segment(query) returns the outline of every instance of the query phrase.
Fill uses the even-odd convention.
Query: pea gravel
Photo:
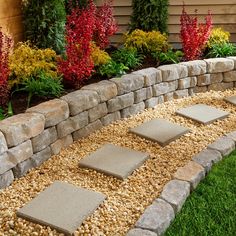
[[[144,211],[147,206],[151,204],[154,199],[158,197],[165,183],[171,179],[172,174],[176,171],[178,167],[183,166],[195,154],[199,152],[210,143],[219,137],[236,129],[236,107],[222,99],[226,96],[236,95],[236,90],[229,90],[224,92],[209,92],[197,95],[193,97],[172,101],[159,105],[154,109],[149,109],[138,115],[119,121],[100,130],[86,138],[76,142],[68,148],[64,150],[58,155],[53,157],[38,168],[31,171],[24,177],[15,181],[11,186],[4,190],[0,191],[0,236],[6,236],[10,235],[35,236],[40,235],[44,236],[61,235],[48,227],[41,226],[16,217],[16,211],[56,180],[60,180],[85,188],[97,191],[107,195],[107,198],[102,206],[95,211],[93,215],[86,220],[80,228],[76,231],[75,235],[100,235],[114,236],[125,235],[131,227],[132,228],[137,220]],[[149,153],[150,157],[145,164],[133,173],[129,178],[124,181],[87,169],[78,168],[78,161],[99,148],[106,143],[111,143],[131,148],[135,150]],[[179,139],[163,148],[156,143],[143,139],[128,132],[128,130],[154,118],[163,118],[179,124],[191,129],[191,132],[183,136]],[[174,114],[177,109],[198,103],[204,103],[227,111],[231,113],[228,118],[214,122],[215,123],[206,126],[195,122],[189,119]]]

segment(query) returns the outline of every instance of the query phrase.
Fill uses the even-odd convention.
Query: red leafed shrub
[[[5,105],[8,100],[9,93],[9,89],[7,81],[10,74],[9,65],[9,56],[11,49],[12,45],[12,41],[11,38],[10,38],[2,32],[2,28],[0,26],[0,106],[1,106]]]
[[[200,58],[202,54],[207,42],[209,38],[212,27],[212,17],[209,11],[208,14],[205,18],[205,23],[198,23],[198,19],[197,16],[192,17],[186,13],[185,8],[183,5],[182,15],[180,20],[181,22],[181,29],[180,34],[185,60],[195,60]]]

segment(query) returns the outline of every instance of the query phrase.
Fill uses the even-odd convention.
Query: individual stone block
[[[161,70],[162,74],[162,80],[165,81],[169,81],[178,80],[180,78],[184,78],[188,76],[188,70],[186,66],[179,64],[170,64],[172,65],[167,65],[159,66],[158,69]]]
[[[194,96],[195,92],[194,93],[194,88],[189,88],[188,91],[189,96]]]
[[[96,120],[95,122],[91,123],[83,128],[79,130],[74,132],[72,136],[75,141],[81,138],[89,136],[89,135],[97,130],[101,129],[102,128],[102,124],[100,120]]]
[[[68,104],[64,101],[60,99],[54,99],[40,104],[31,108],[27,109],[27,112],[33,113],[37,113],[41,114],[45,116],[45,125],[46,129],[48,127],[54,126],[69,117],[69,109]]]
[[[35,154],[31,157],[32,162],[34,167],[36,167],[40,166],[40,165],[51,157],[51,149],[52,148],[48,147],[39,152]]]
[[[175,212],[176,213],[180,211],[182,207],[190,193],[190,185],[188,182],[179,180],[171,180],[165,185],[161,194],[160,197],[161,198],[170,204],[173,208]]]
[[[1,175],[8,171],[15,166],[16,166],[17,162],[15,158],[11,158],[6,151],[5,153],[1,154],[0,157],[0,175]]]
[[[8,145],[8,147],[11,147],[16,146],[21,143],[27,140],[40,134],[44,130],[45,120],[44,116],[42,114],[32,113],[23,113],[25,114],[21,114],[15,115],[4,120],[0,122],[0,130],[4,135]]]
[[[207,64],[207,72],[210,73],[214,73],[225,72],[230,71],[234,69],[234,61],[230,59],[224,58],[212,58],[210,59],[205,59],[205,61]]]
[[[135,229],[131,229],[126,235],[127,236],[157,236],[157,234],[151,231],[138,228],[133,228]]]
[[[179,64],[186,66],[188,69],[188,76],[193,76],[202,75],[206,73],[206,62],[202,60],[195,60],[193,61],[183,62]]]
[[[157,106],[157,104],[161,104],[164,100],[164,97],[162,96],[158,96],[160,97],[154,97],[146,100],[145,103],[145,108],[155,108],[153,107]]]
[[[149,87],[147,87],[146,90],[146,99],[148,99],[153,97],[153,90],[151,86]]]
[[[98,119],[106,115],[107,115],[108,111],[106,103],[101,103],[96,106],[97,107],[92,108],[88,111],[89,121],[89,122],[93,122]]]
[[[112,113],[111,113],[101,118],[101,121],[104,126],[111,124],[111,123],[117,121],[115,120],[119,120],[121,119],[121,115],[119,111],[116,112]]]
[[[121,117],[124,118],[129,117],[138,113],[144,110],[145,108],[145,103],[143,102],[139,102],[141,103],[135,104],[122,110],[121,111]]]
[[[236,56],[231,56],[226,58],[233,60],[234,62],[234,69],[236,69]]]
[[[204,104],[197,104],[195,105],[180,109],[177,112],[176,110],[176,114],[192,119],[196,121],[204,124],[208,124],[213,122],[217,120],[226,118],[229,114],[228,112],[220,110],[210,106],[208,106]]]
[[[197,77],[197,85],[200,86],[204,86],[212,84],[211,83],[211,74],[203,74],[205,75],[201,75]]]
[[[117,86],[113,83],[109,81],[104,81],[106,80],[95,83],[85,86],[80,89],[85,90],[91,90],[97,92],[100,98],[101,102],[104,102],[109,100],[117,96],[118,92],[117,90]]]
[[[195,87],[197,84],[197,77],[186,77],[188,78],[179,79],[178,84],[179,82],[178,87],[179,89],[183,89]]]
[[[56,155],[60,153],[61,149],[65,148],[71,145],[72,143],[73,145],[73,140],[72,135],[68,135],[62,138],[57,140],[57,141],[50,145],[52,153],[52,155]]]
[[[209,145],[208,146],[209,149],[213,149],[218,151],[224,156],[226,156],[230,154],[235,148],[235,143],[231,138],[227,137],[222,137],[216,140],[216,141]]]
[[[223,79],[224,82],[232,82],[236,81],[236,70],[234,71],[225,72],[223,75],[224,78]]]
[[[134,74],[140,75],[144,77],[144,86],[146,87],[151,86],[157,83],[160,83],[162,80],[162,75],[161,71],[155,68],[151,67],[149,68],[148,68],[140,70],[133,72],[131,73]]]
[[[105,174],[111,175],[120,179],[124,179],[128,177],[134,170],[141,166],[144,162],[149,156],[149,154],[136,151],[127,148],[116,146],[112,144],[106,144],[95,152],[86,157],[79,162],[79,166],[96,170]]]
[[[225,90],[233,88],[234,86],[233,82],[229,82],[227,83],[222,83],[212,84],[208,86],[208,90],[211,91],[209,90],[220,91],[225,91]]]
[[[37,196],[22,208],[17,211],[17,216],[18,216],[33,222],[44,225],[49,226],[67,235],[73,235],[75,231],[89,215],[91,215],[106,198],[103,194],[89,190],[77,187],[70,184],[61,182],[56,180],[55,182]]]
[[[0,189],[2,189],[8,187],[14,180],[14,176],[12,170],[10,170],[2,174],[0,174]]]
[[[219,162],[222,158],[221,153],[215,150],[207,149],[204,150],[197,154],[192,158],[192,160],[204,167],[206,172],[209,172],[211,169],[213,164]]]
[[[78,90],[74,92],[72,92],[60,98],[63,100],[67,102],[69,106],[71,116],[74,116],[84,111],[94,107],[98,105],[100,102],[100,98],[97,92],[89,90]]]
[[[134,94],[132,93],[127,93],[129,94],[125,94],[112,99],[107,102],[108,110],[109,114],[110,113],[121,110],[122,109],[130,106],[133,105],[134,101]]]
[[[18,163],[19,163],[31,157],[33,154],[32,144],[30,140],[27,141],[19,145],[8,150],[8,155],[11,160],[16,160],[13,162]]]
[[[134,128],[130,129],[130,132],[150,140],[157,142],[162,146],[165,146],[188,132],[190,130],[186,128],[170,122],[163,119],[154,119],[139,126]]]
[[[118,95],[121,95],[126,94],[139,89],[143,88],[144,84],[144,78],[142,75],[134,74],[129,74],[125,75],[120,78],[114,78],[109,81],[111,81],[115,83],[117,87],[118,91]]]
[[[207,86],[204,86],[202,87],[197,86],[193,88],[193,92],[196,93],[202,93],[207,92],[208,89]]]
[[[2,132],[0,132],[0,155],[5,152],[6,152],[8,148],[7,145],[4,135],[3,136]]]
[[[173,81],[171,82],[165,82],[157,84],[153,86],[153,95],[155,96],[159,96],[163,94],[165,94],[169,92],[175,91],[178,87],[178,81]]]
[[[174,173],[173,177],[176,179],[189,182],[191,186],[191,190],[195,189],[199,183],[205,176],[205,171],[203,167],[197,163],[192,161],[189,161],[185,166],[178,168],[178,170]]]
[[[224,98],[224,100],[233,104],[234,105],[236,105],[236,96],[232,96]]]
[[[44,149],[51,144],[57,140],[57,130],[56,130],[55,126],[44,130],[42,133],[35,137],[31,139],[32,142],[33,152],[36,153]]]
[[[170,101],[174,99],[174,93],[172,92],[170,92],[164,95],[164,100],[165,102]]]
[[[136,91],[134,91],[134,103],[138,103],[143,101],[147,99],[147,89],[145,88],[141,88],[143,89],[140,89]]]
[[[151,231],[157,233],[157,235],[162,235],[166,230],[169,226],[172,221],[173,221],[174,217],[175,216],[174,211],[170,204],[169,204],[165,201],[161,199],[158,199],[153,202],[153,204],[146,208],[146,209],[141,217],[140,217],[135,226],[138,228],[140,228]]]
[[[33,162],[31,158],[28,159],[16,165],[12,170],[15,178],[19,178],[25,175],[30,169],[34,168],[34,166]]]
[[[230,138],[231,139],[236,143],[236,131],[234,131],[232,132],[227,134],[226,137]]]
[[[177,99],[187,97],[189,96],[189,92],[188,89],[184,89],[182,90],[178,90],[174,91],[173,95],[174,99]]]
[[[223,73],[218,73],[214,74],[210,74],[210,76],[211,84],[215,84],[220,83],[223,81]]]

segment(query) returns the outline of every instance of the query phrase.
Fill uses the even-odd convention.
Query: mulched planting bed
[[[24,220],[16,217],[16,211],[27,203],[39,193],[56,180],[64,181],[80,187],[96,191],[104,194],[108,197],[104,202],[92,216],[87,219],[77,231],[75,235],[125,235],[129,229],[133,227],[136,222],[147,206],[151,204],[155,198],[159,196],[165,184],[172,178],[172,174],[180,167],[186,164],[192,157],[218,138],[229,132],[236,130],[236,107],[222,99],[227,96],[236,95],[236,89],[223,92],[209,92],[191,97],[172,101],[159,105],[154,109],[149,109],[138,115],[130,118],[119,121],[100,130],[86,138],[76,142],[68,148],[64,150],[58,155],[53,157],[38,168],[33,170],[24,177],[15,181],[10,187],[0,192],[0,235],[22,235],[26,236],[37,235],[60,235],[57,232],[50,229]],[[78,166],[79,161],[98,149],[106,143],[111,143],[133,149],[138,151],[150,153],[150,157],[143,165],[124,181],[91,170],[80,168]],[[139,137],[133,134],[129,133],[129,129],[155,118],[160,118],[184,126],[192,131],[163,148],[156,143]],[[209,125],[203,125],[186,118],[176,115],[175,111],[181,108],[199,103],[209,105],[231,113],[227,118],[215,122]]]

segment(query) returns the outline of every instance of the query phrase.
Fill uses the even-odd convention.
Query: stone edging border
[[[0,122],[0,189],[7,187],[17,178],[24,176],[31,169],[37,167],[52,156],[57,154],[64,148],[68,146],[77,140],[87,136],[91,133],[119,119],[128,117],[142,111],[146,108],[152,108],[159,104],[169,100],[191,96],[195,93],[213,90],[219,90],[223,91],[227,89],[236,87],[236,57],[230,57],[228,58],[218,58],[185,62],[177,64],[161,66],[157,68],[149,68],[141,70],[125,75],[120,78],[114,78],[107,81],[102,81],[95,84],[88,85],[77,91],[72,92],[60,98],[45,102],[29,109],[24,113],[13,116]]]
[[[214,164],[222,160],[226,156],[230,154],[236,147],[236,130],[218,139],[213,143],[208,145],[206,149],[203,150],[199,153],[192,157],[192,160],[188,162],[185,166],[178,168],[177,170],[173,175],[173,179],[168,182],[164,187],[159,197],[149,206],[148,206],[144,212],[135,224],[135,228],[130,230],[127,234],[127,236],[158,236],[163,235],[170,225],[174,219],[176,214],[180,211],[187,198],[190,194],[205,177],[210,171],[213,165]]]

